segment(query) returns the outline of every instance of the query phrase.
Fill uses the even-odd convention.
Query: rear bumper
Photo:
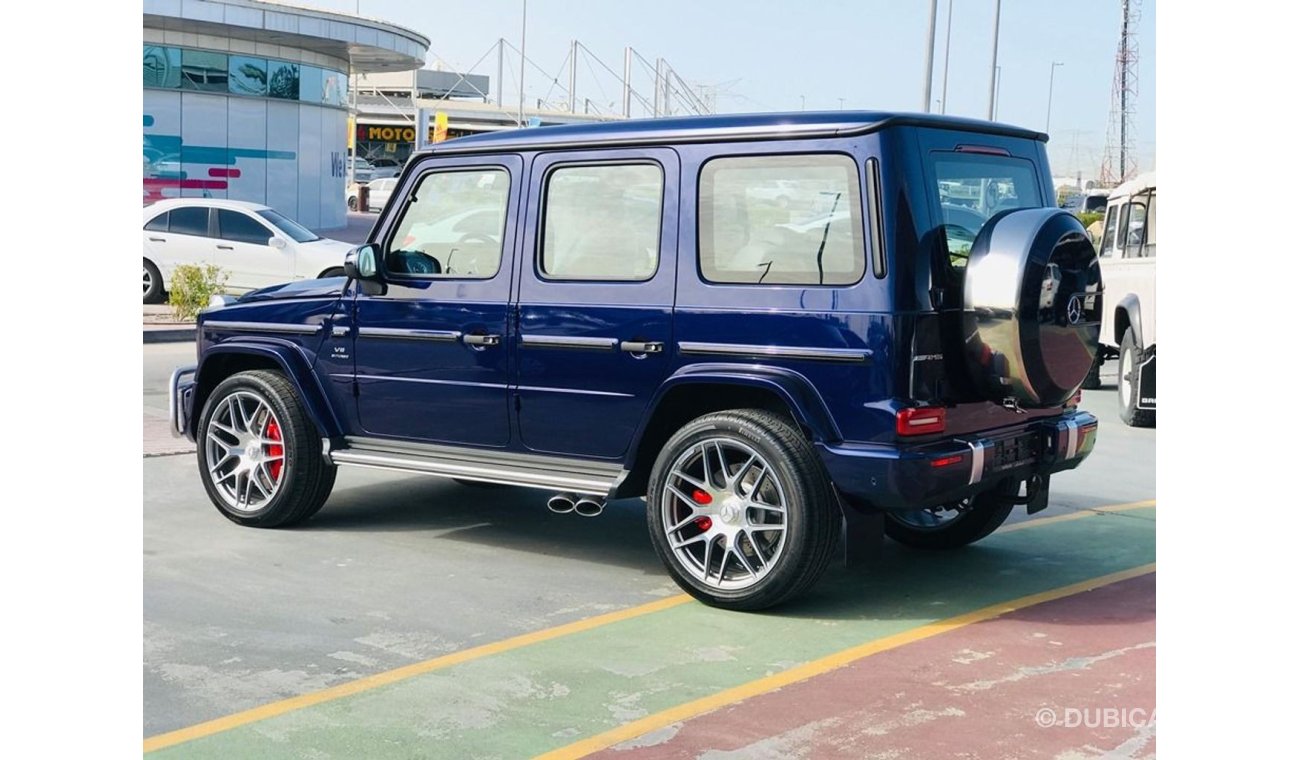
[[[177,368],[171,375],[168,391],[169,425],[173,437],[185,437],[193,440],[189,433],[191,427],[189,418],[193,405],[193,397],[195,386],[196,364]]]
[[[1077,467],[1091,452],[1096,441],[1097,419],[1088,412],[1077,412],[978,434],[913,445],[842,444],[833,446],[819,444],[817,448],[837,489],[852,499],[880,510],[910,510],[953,502],[1011,479],[1023,480],[1035,475],[1043,476]]]

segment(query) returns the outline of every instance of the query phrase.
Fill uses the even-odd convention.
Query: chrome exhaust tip
[[[576,495],[565,493],[561,493],[550,497],[547,502],[547,508],[551,511],[557,514],[565,514],[574,512]]]
[[[605,500],[589,497],[583,497],[574,504],[573,511],[580,516],[591,518],[599,516],[603,511],[605,507]]]

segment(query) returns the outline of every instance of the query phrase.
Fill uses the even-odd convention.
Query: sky
[[[524,91],[530,105],[543,96],[560,104],[569,74],[563,66],[573,38],[621,76],[624,47],[629,45],[650,62],[662,56],[688,83],[717,93],[716,111],[727,112],[859,109],[921,111],[929,5],[928,0],[646,0],[527,0],[527,57],[559,81],[559,86],[534,67],[527,70]],[[1002,0],[998,58],[1002,70],[996,120],[1041,130],[1047,128],[1049,84],[1052,91],[1049,154],[1054,175],[1095,177],[1104,153],[1120,24],[1121,0]],[[501,36],[519,47],[523,0],[470,0],[466,2],[429,2],[421,0],[291,0],[296,4],[376,18],[416,30],[432,40],[428,65],[464,71],[490,51]],[[995,0],[951,0],[953,9],[946,113],[987,119]],[[1131,0],[1138,8],[1138,93],[1135,122],[1138,169],[1155,168],[1155,0]],[[584,54],[578,69],[578,99],[590,98],[607,111],[621,110],[621,82]],[[931,109],[940,110],[949,0],[939,0]],[[508,60],[504,86],[505,103],[518,103],[518,59]],[[637,66],[633,78],[634,88],[649,100],[653,92],[653,74]],[[496,79],[495,51],[473,70]]]

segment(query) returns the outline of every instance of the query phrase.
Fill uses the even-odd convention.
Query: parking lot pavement
[[[533,754],[604,736],[592,749],[662,739],[680,721],[683,740],[699,735],[693,713],[674,718],[669,711],[739,689],[753,699],[753,683],[862,647],[932,629],[936,622],[1084,586],[1115,574],[1148,572],[1154,557],[1155,508],[1148,506],[1099,512],[1093,508],[1153,498],[1155,431],[1126,428],[1117,421],[1113,388],[1085,394],[1085,405],[1103,420],[1097,451],[1081,470],[1054,477],[1050,509],[969,549],[944,556],[915,552],[890,544],[878,564],[832,570],[807,599],[767,614],[736,614],[705,608],[678,593],[649,545],[641,501],[618,502],[594,521],[548,513],[540,491],[465,487],[448,481],[341,469],[334,494],[321,513],[297,530],[241,529],[222,518],[205,498],[191,454],[144,459],[145,749],[187,756],[361,757],[423,754],[501,756]],[[1085,659],[1144,635],[1140,619],[1110,622],[1098,591],[1080,597],[1073,620],[1126,627],[1121,638],[1082,639],[1048,635]],[[145,346],[145,417],[165,423],[166,374],[192,357],[193,347]],[[1043,667],[1044,650],[986,645],[984,632],[997,623],[981,623],[902,647],[943,646],[942,637],[959,634],[958,649],[1000,652],[992,659],[1009,667]],[[873,715],[896,718],[930,708],[940,694],[918,688],[907,700],[874,689]],[[848,687],[821,675],[800,685],[833,698]],[[884,652],[860,661],[871,682]],[[1125,669],[1154,676],[1149,667],[1126,656]],[[1048,678],[1041,694],[1074,695]],[[1079,688],[1091,682],[1092,665],[1075,671]],[[984,732],[984,721],[971,721],[954,730]],[[907,668],[880,673],[906,681]]]

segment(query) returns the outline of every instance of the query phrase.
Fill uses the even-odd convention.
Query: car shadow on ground
[[[551,493],[535,489],[465,485],[442,479],[415,477],[351,488],[337,488],[321,512],[298,528],[305,531],[351,531],[367,533],[437,531],[436,541],[464,541],[516,551],[581,558],[585,561],[611,564],[667,578],[647,534],[644,502],[638,498],[612,501],[598,518],[551,513],[544,504]]]
[[[467,486],[450,481],[417,477],[337,490],[323,510],[299,529],[309,531],[436,533],[431,542],[456,541],[516,551],[571,557],[585,562],[614,565],[669,580],[648,538],[642,499],[613,501],[598,518],[553,514],[543,506],[548,493],[524,488]],[[998,545],[997,534],[986,543],[951,552],[933,552],[908,549],[886,539],[877,559],[845,568],[838,550],[826,575],[805,597],[761,614],[792,618],[858,620],[929,620],[947,617],[971,609],[968,598],[986,595],[989,589],[1004,586],[1009,590],[996,598],[1007,599],[1028,593],[1011,577],[1078,562],[1077,548],[1058,542],[1044,531],[1043,540],[1013,548]]]

